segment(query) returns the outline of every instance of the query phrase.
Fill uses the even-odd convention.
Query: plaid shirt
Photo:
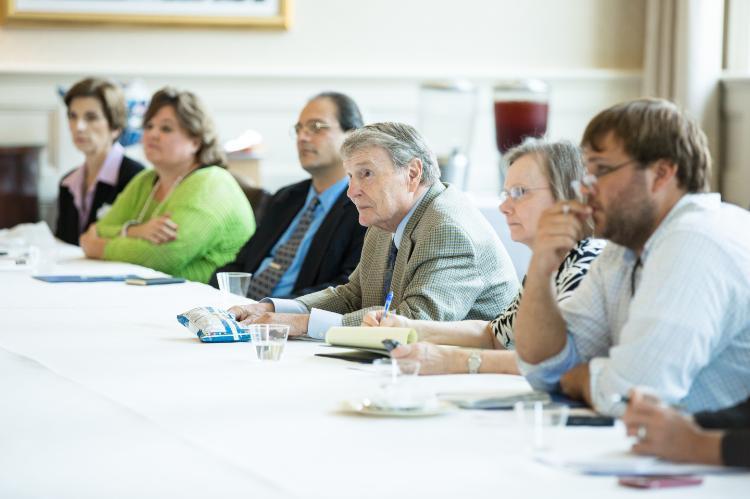
[[[519,366],[531,384],[539,389],[554,389],[563,373],[581,362],[589,362],[591,392],[596,410],[607,413],[618,413],[623,405],[613,403],[613,395],[625,394],[633,385],[651,386],[667,403],[678,404],[689,411],[714,410],[736,404],[750,395],[750,212],[722,202],[718,194],[692,194],[683,196],[648,240],[640,257],[642,268],[636,272],[637,257],[631,250],[610,242],[596,260],[572,297],[560,305],[568,330],[568,341],[560,353],[534,366],[519,360]]]

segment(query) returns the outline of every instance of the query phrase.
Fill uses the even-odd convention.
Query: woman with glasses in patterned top
[[[409,327],[417,330],[421,342],[411,345],[401,345],[390,353],[394,358],[411,358],[421,362],[420,374],[472,373],[485,372],[518,374],[514,347],[513,324],[523,291],[521,290],[515,300],[491,322],[472,320],[450,322],[412,320],[392,313],[383,318],[381,311],[371,312],[363,318],[363,326]],[[505,216],[513,240],[532,248],[538,221],[543,212],[560,200],[573,199],[576,195],[573,185],[581,181],[586,173],[579,148],[567,141],[550,143],[540,140],[528,140],[507,153],[506,160],[508,165],[504,189],[501,194],[500,210]],[[554,281],[558,302],[569,298],[588,270],[591,263],[604,247],[605,241],[587,237],[567,254],[560,256],[560,266]],[[473,349],[444,348],[436,344],[469,347]]]

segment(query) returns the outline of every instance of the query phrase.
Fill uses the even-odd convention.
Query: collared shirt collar
[[[124,155],[124,149],[119,143],[115,143],[106,157],[97,177],[97,182],[101,182],[113,186],[117,184],[119,173],[119,168],[122,162]],[[82,165],[63,180],[62,185],[68,188],[72,192],[78,190],[77,188],[83,184],[85,176],[85,166]]]
[[[721,204],[721,196],[717,193],[689,193],[684,195],[678,200],[646,242],[640,256],[641,263],[645,263],[651,250],[656,242],[669,228],[671,224],[680,218],[680,214],[686,210],[690,210],[692,206],[703,206],[707,207],[712,206],[718,209]],[[625,253],[625,257],[627,261],[635,261],[637,257],[633,251],[628,249]]]
[[[348,187],[348,177],[346,176],[332,185],[320,194],[317,193],[312,184],[310,186],[305,203],[307,207],[312,199],[317,196],[324,211],[327,212],[331,209],[343,191],[344,192]]]
[[[98,174],[97,181],[112,186],[116,186],[118,181],[119,171],[124,155],[124,150],[123,146],[116,142],[112,147],[103,164]]]
[[[84,197],[92,192],[95,188],[97,183],[100,182],[113,186],[117,184],[119,173],[119,169],[124,156],[124,149],[119,143],[115,143],[106,157],[102,166],[92,187],[91,191],[84,192],[85,186],[85,167],[83,164],[66,177],[60,184],[67,188],[72,194],[74,204],[80,213],[83,209],[83,203]]]
[[[397,227],[396,231],[393,236],[393,241],[396,247],[400,247],[401,242],[405,228],[407,225],[409,220],[420,203],[429,190],[428,188],[415,202],[412,207],[406,215],[402,220]]]

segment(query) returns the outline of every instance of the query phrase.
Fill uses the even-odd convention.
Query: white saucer
[[[455,406],[448,402],[442,401],[438,401],[422,407],[407,408],[387,407],[380,406],[373,403],[368,399],[349,401],[346,404],[346,410],[359,414],[371,416],[394,417],[425,417],[446,414],[455,410]]]

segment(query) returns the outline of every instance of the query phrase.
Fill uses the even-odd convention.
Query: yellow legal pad
[[[410,328],[372,327],[332,327],[326,333],[325,340],[329,345],[381,350],[385,350],[382,341],[386,339],[395,340],[403,344],[415,343],[418,339],[416,329]]]

